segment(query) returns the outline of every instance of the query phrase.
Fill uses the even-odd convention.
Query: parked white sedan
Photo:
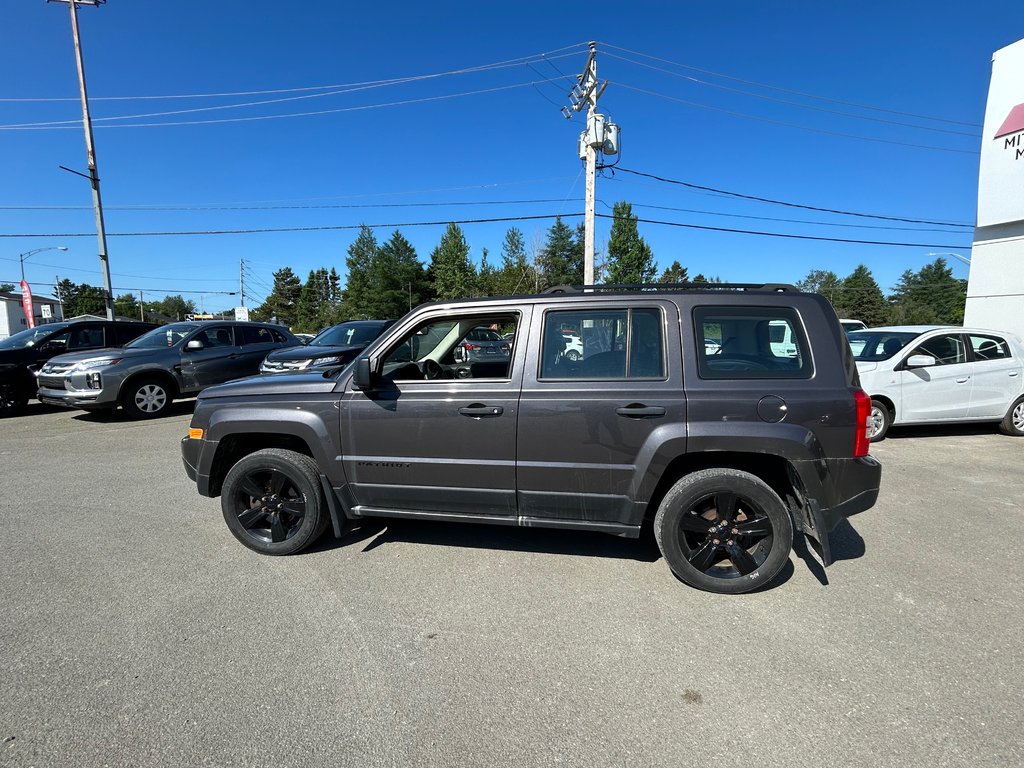
[[[998,422],[1002,433],[1024,437],[1024,346],[1019,338],[1009,333],[985,330],[934,326],[897,326],[849,332],[848,339],[856,361],[862,387],[871,397],[869,436],[873,442],[883,439],[891,425],[955,422]]]

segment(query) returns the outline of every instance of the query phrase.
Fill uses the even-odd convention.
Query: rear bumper
[[[835,474],[838,484],[836,497],[838,502],[827,508],[823,507],[821,511],[826,525],[826,529],[830,531],[842,520],[871,508],[876,502],[879,494],[882,466],[876,459],[870,455],[866,457],[844,461],[841,470]]]

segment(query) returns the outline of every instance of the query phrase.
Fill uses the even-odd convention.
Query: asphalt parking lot
[[[0,766],[428,766],[676,766],[680,765],[859,766],[1018,766],[1024,764],[1024,622],[1020,544],[1024,538],[1024,441],[999,435],[993,427],[901,430],[872,448],[885,467],[878,506],[837,529],[833,546],[839,561],[824,573],[795,554],[779,580],[763,591],[735,598],[698,592],[673,579],[651,540],[629,541],[593,534],[401,522],[372,527],[341,543],[328,539],[310,553],[290,558],[260,557],[235,542],[221,521],[218,502],[198,496],[181,469],[178,442],[189,422],[191,403],[181,403],[166,417],[149,423],[42,408],[0,422],[4,535],[0,570]]]

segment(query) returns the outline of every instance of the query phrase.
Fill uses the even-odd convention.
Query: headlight
[[[120,357],[110,359],[100,359],[81,362],[75,365],[75,370],[82,371],[95,369],[109,366],[117,363],[121,361]]]
[[[342,358],[339,356],[331,356],[329,357],[324,357],[316,358],[311,361],[311,365],[316,366],[323,366],[337,364],[342,362]]]

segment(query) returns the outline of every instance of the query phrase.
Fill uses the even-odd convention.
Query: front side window
[[[665,379],[664,320],[658,308],[632,308],[582,311],[566,310],[551,311],[545,314],[540,369],[540,379],[582,379],[605,380],[636,379]]]
[[[808,344],[796,311],[780,307],[704,307],[694,309],[695,334],[698,341],[696,352],[700,378],[707,379],[808,378],[813,373]]]
[[[962,363],[966,363],[966,351],[961,335],[956,333],[935,336],[925,341],[912,350],[911,355],[926,355],[935,359],[937,365],[946,365]]]
[[[520,321],[518,313],[498,313],[485,315],[446,316],[425,321],[394,343],[383,356],[381,374],[384,379],[392,382],[463,379],[506,379],[510,376],[512,343],[506,340],[503,334],[515,333]]]
[[[233,345],[232,329],[229,327],[222,326],[206,328],[195,336],[194,339],[202,342],[205,348],[229,347]]]
[[[242,343],[244,345],[266,344],[275,343],[276,339],[271,329],[265,326],[249,325],[241,325],[236,330],[241,337]]]
[[[970,334],[968,338],[974,353],[975,360],[984,361],[1010,358],[1012,356],[1008,344],[1004,339],[990,335]]]

